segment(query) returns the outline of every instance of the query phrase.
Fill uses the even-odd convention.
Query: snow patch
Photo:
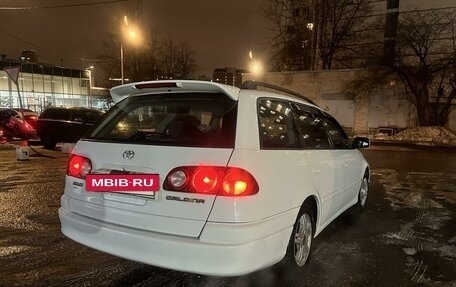
[[[448,145],[456,146],[456,135],[449,131],[443,127],[433,126],[427,126],[423,127],[415,127],[404,130],[393,136],[383,133],[377,133],[368,137],[375,139],[388,140],[392,140],[413,142],[417,142]]]

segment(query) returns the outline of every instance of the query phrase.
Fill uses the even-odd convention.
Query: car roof
[[[48,110],[54,110],[58,109],[65,110],[83,110],[94,111],[103,112],[98,110],[97,109],[84,107],[49,107],[45,109]]]
[[[113,87],[110,92],[114,102],[117,103],[130,96],[137,96],[149,94],[163,93],[194,92],[201,92],[224,93],[236,101],[239,95],[240,89],[236,87],[213,82],[205,81],[181,80],[164,80],[162,81],[153,81],[139,82]]]
[[[312,107],[318,110],[323,111],[321,108],[313,103],[308,102],[307,100],[300,97],[294,96],[292,95],[273,92],[262,90],[253,90],[247,89],[249,90],[241,90],[240,95],[240,97],[243,97],[243,94],[247,94],[255,98],[255,99],[262,98],[269,98],[280,99],[292,102],[298,103]]]

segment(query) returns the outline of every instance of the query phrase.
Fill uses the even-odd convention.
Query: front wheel
[[[292,264],[297,267],[302,267],[307,262],[311,252],[311,245],[313,237],[314,231],[314,223],[312,213],[310,207],[307,205],[303,205],[299,213],[293,229],[288,248],[286,257],[289,262],[290,260]]]
[[[43,146],[47,149],[52,150],[55,148],[56,144],[55,140],[53,138],[49,132],[45,132],[41,137],[41,142]]]
[[[368,179],[365,176],[362,181],[358,195],[358,200],[357,204],[356,204],[359,211],[363,211],[366,205],[368,197],[369,187]]]

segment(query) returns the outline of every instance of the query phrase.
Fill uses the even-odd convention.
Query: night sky
[[[138,25],[145,30],[153,29],[160,36],[170,36],[174,41],[185,40],[192,46],[199,69],[198,75],[211,75],[214,68],[226,67],[247,68],[249,50],[253,50],[257,57],[266,57],[265,53],[260,51],[267,39],[268,31],[267,27],[268,23],[261,15],[259,5],[267,0],[233,0],[227,1],[205,0],[141,0],[142,10]],[[39,61],[59,65],[63,57],[63,65],[67,67],[84,68],[94,64],[96,73],[97,63],[86,59],[96,59],[101,52],[102,42],[107,36],[120,26],[123,17],[127,12],[128,7],[135,7],[136,0],[126,2],[67,8],[19,10],[0,10],[0,53],[7,54],[8,58],[18,58],[22,49],[32,49],[38,52]],[[54,6],[86,3],[103,2],[108,0],[67,0],[63,1],[51,0],[2,0],[0,7]],[[135,19],[130,17],[131,23]]]

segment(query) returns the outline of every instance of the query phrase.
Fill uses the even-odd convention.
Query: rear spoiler
[[[222,93],[226,94],[234,100],[238,100],[240,89],[236,87],[221,84],[213,82],[205,81],[174,80],[173,80],[167,80],[163,81],[150,81],[133,83],[114,87],[110,91],[113,101],[117,103],[132,95],[154,94],[159,93],[195,92],[207,92]]]

